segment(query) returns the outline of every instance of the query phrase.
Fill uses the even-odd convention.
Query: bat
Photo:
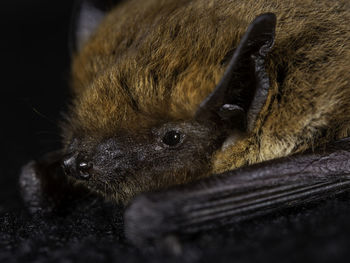
[[[109,10],[107,1],[79,1],[72,29],[72,87],[73,99],[62,125],[63,149],[25,167],[20,178],[24,198],[31,207],[43,206],[47,195],[58,201],[77,188],[91,191],[113,201],[129,205],[125,213],[125,229],[128,237],[138,243],[148,239],[173,233],[190,233],[229,224],[287,207],[299,205],[350,189],[348,172],[350,108],[350,56],[349,3],[345,1],[295,1],[291,3],[263,0],[256,1],[152,0],[132,0],[119,3]]]

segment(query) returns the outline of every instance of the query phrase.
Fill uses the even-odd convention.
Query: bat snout
[[[62,162],[62,166],[64,171],[67,176],[71,176],[77,179],[82,180],[86,180],[90,179],[93,173],[94,165],[94,164],[85,157],[77,153],[73,153],[75,154],[70,154],[65,157]]]

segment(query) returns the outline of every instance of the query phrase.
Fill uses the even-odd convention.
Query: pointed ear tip
[[[269,12],[270,13],[265,13],[261,14],[255,18],[254,22],[257,23],[263,23],[265,22],[270,23],[274,26],[276,24],[277,18],[275,13]]]
[[[266,12],[268,13],[263,13],[257,16],[257,18],[261,17],[267,19],[276,19],[276,14],[271,12]]]

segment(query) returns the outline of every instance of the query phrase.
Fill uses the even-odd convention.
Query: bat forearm
[[[134,201],[125,213],[126,234],[133,242],[142,242],[147,239],[160,237],[174,232],[189,233],[206,230],[241,221],[284,208],[305,204],[315,200],[324,198],[350,189],[350,139],[345,139],[312,151],[266,162],[220,174],[185,187],[178,187],[168,191],[146,194],[139,197]]]

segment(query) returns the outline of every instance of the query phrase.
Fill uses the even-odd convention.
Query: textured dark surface
[[[206,233],[193,237],[182,238],[179,242],[173,236],[152,246],[137,249],[127,243],[123,237],[121,215],[117,207],[86,199],[79,204],[79,208],[69,210],[64,213],[43,216],[39,214],[33,217],[29,217],[21,212],[11,213],[1,213],[0,220],[0,262],[150,262],[207,262],[233,262],[245,262],[260,261],[273,262],[278,259],[282,262],[336,262],[342,261],[346,262],[349,256],[350,228],[349,193],[341,197],[323,202],[311,207],[290,211],[286,211],[282,214],[262,218],[213,233]]]
[[[256,261],[279,262],[348,262],[350,255],[350,194],[345,194],[309,206],[287,211],[223,229],[214,233],[206,233],[193,237],[182,237],[180,241],[173,237],[152,246],[138,249],[127,243],[123,236],[122,211],[113,205],[88,197],[71,204],[66,210],[44,215],[39,213],[34,216],[28,215],[20,199],[18,188],[18,178],[21,167],[30,160],[59,147],[59,132],[56,125],[59,113],[64,107],[64,102],[67,97],[68,67],[69,63],[67,41],[68,27],[71,5],[70,1],[58,2],[39,0],[22,1],[14,0],[1,3],[1,19],[2,31],[0,55],[3,67],[2,76],[0,112],[2,123],[0,131],[1,145],[0,186],[0,262],[173,262],[251,262]]]

